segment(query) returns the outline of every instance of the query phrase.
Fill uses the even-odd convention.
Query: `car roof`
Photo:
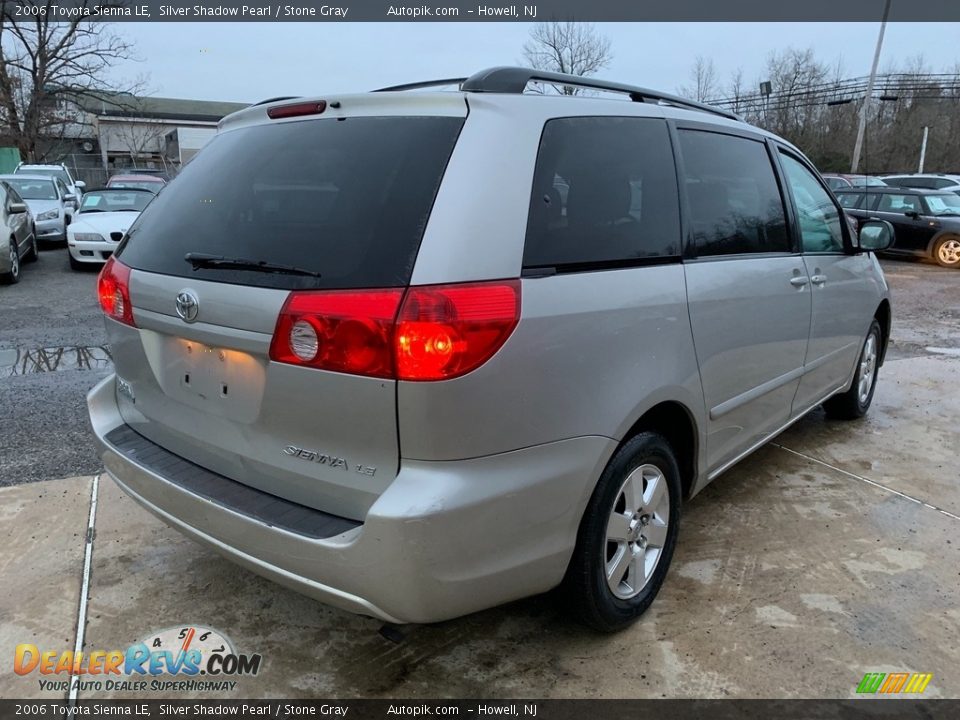
[[[139,174],[117,174],[110,177],[108,181],[118,180],[142,182],[143,181],[160,183],[162,184],[166,182],[163,178],[152,174],[143,173]]]
[[[844,188],[834,192],[849,193],[886,194],[902,194],[907,190],[910,194],[927,195],[953,195],[953,193],[945,188],[940,189],[918,188],[914,188],[898,186],[873,186],[869,187],[855,186],[857,187]]]
[[[149,193],[152,195],[156,194],[152,191],[147,189],[130,187],[129,188],[113,187],[98,187],[100,188],[86,189],[83,196],[93,193],[104,192],[140,192]]]

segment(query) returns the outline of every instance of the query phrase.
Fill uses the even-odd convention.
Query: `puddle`
[[[924,349],[929,353],[956,356],[960,356],[960,348],[940,347],[935,347],[929,346]]]
[[[103,346],[72,346],[24,349],[0,349],[0,378],[32,374],[72,370],[110,370],[114,364],[108,346]]]

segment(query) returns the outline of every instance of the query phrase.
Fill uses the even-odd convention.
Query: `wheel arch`
[[[674,400],[665,400],[654,405],[645,411],[621,438],[620,447],[638,434],[645,431],[657,432],[663,436],[671,446],[676,456],[681,475],[681,485],[684,499],[689,499],[694,491],[699,469],[698,463],[700,443],[700,439],[694,413],[684,404]]]
[[[884,298],[877,307],[874,316],[880,326],[882,336],[881,339],[881,348],[879,361],[879,365],[882,366],[884,361],[890,337],[892,317],[890,299]]]

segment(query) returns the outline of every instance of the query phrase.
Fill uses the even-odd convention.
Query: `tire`
[[[861,350],[855,375],[850,389],[843,393],[833,396],[822,404],[828,417],[835,419],[850,420],[861,418],[866,414],[872,402],[877,380],[882,337],[879,323],[874,319],[871,324]]]
[[[642,432],[630,440],[616,452],[601,476],[587,507],[580,525],[577,542],[564,582],[564,593],[573,611],[585,624],[601,632],[612,632],[625,628],[637,620],[652,603],[664,581],[677,540],[680,513],[681,489],[679,468],[673,450],[663,437],[653,432]]]
[[[960,237],[956,236],[947,236],[937,240],[933,248],[932,256],[934,261],[940,266],[954,268],[960,267]]]
[[[11,269],[6,273],[0,275],[0,281],[9,284],[14,284],[18,282],[20,278],[20,259],[17,244],[15,239],[11,237],[9,245],[9,258]]]
[[[22,261],[31,263],[36,262],[39,258],[38,242],[36,236],[35,230],[33,231],[30,249],[24,257]]]
[[[78,261],[71,255],[68,249],[68,255],[69,265],[72,270],[81,271],[85,269],[85,264]]]

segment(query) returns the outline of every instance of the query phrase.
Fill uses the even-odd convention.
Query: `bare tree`
[[[611,44],[609,39],[597,31],[594,24],[568,21],[538,23],[531,29],[530,38],[524,45],[523,52],[526,62],[535,69],[581,76],[590,76],[607,66],[612,59]],[[577,88],[564,86],[556,89],[563,94],[574,95],[581,91]]]
[[[92,15],[94,7],[119,6],[124,0],[81,0],[76,6],[92,14],[77,13],[65,20],[54,14],[57,0],[22,0],[18,3],[4,2],[0,20],[0,132],[17,145],[23,158],[29,161],[41,160],[49,148],[42,147],[44,141],[62,139],[71,127],[84,122],[76,107],[77,101],[100,92],[118,90],[107,81],[107,71],[118,61],[133,59],[133,46]],[[39,9],[27,19],[14,15],[18,5]]]
[[[698,55],[690,74],[692,84],[683,86],[677,90],[679,95],[701,102],[705,102],[719,96],[719,82],[716,69],[713,60]]]

